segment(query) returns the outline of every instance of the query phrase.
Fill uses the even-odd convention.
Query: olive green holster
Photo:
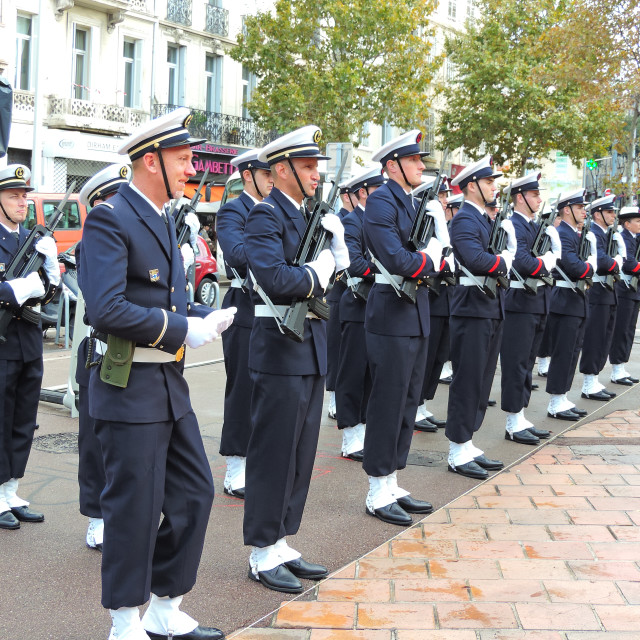
[[[130,340],[109,334],[107,337],[107,350],[102,359],[100,374],[100,379],[107,384],[123,388],[127,386],[132,364],[135,347],[135,343]]]

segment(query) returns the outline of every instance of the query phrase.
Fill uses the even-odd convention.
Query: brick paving
[[[511,468],[496,475],[295,599],[287,602],[256,625],[231,635],[239,640],[602,640],[640,640],[640,411],[620,411],[566,432]]]

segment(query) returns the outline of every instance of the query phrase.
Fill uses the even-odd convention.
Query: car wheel
[[[216,302],[217,290],[216,283],[213,279],[205,277],[201,281],[197,288],[195,296],[196,301],[207,306],[214,307]]]

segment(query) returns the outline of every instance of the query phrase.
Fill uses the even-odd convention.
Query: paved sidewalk
[[[337,573],[297,599],[284,603],[279,609],[252,628],[242,630],[231,636],[238,640],[514,640],[640,640],[640,540],[640,411],[619,411],[566,432],[516,466],[493,477]]]

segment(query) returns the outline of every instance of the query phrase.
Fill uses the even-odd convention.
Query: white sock
[[[142,624],[145,630],[154,633],[164,635],[171,635],[175,636],[189,633],[195,629],[199,624],[187,614],[179,609],[183,596],[173,597],[159,597],[152,593],[149,606],[146,611],[142,619]]]
[[[457,443],[450,441],[449,446],[449,450],[448,461],[451,466],[459,466],[472,461],[477,454],[473,454],[474,448],[471,444],[471,440],[464,443]]]
[[[425,404],[420,404],[417,409],[416,416],[416,422],[426,419],[427,415],[426,409],[424,405]]]
[[[228,490],[237,490],[245,487],[245,478],[246,458],[241,456],[226,456],[226,472],[224,482],[224,487]]]
[[[373,477],[369,475],[369,491],[366,500],[366,506],[371,511],[387,506],[395,502],[395,500],[387,484],[387,476]]]
[[[331,391],[330,393],[329,400],[328,413],[332,415],[335,415],[336,411],[335,391]]]
[[[10,507],[6,500],[5,492],[4,488],[4,484],[0,484],[0,514],[10,510]]]

